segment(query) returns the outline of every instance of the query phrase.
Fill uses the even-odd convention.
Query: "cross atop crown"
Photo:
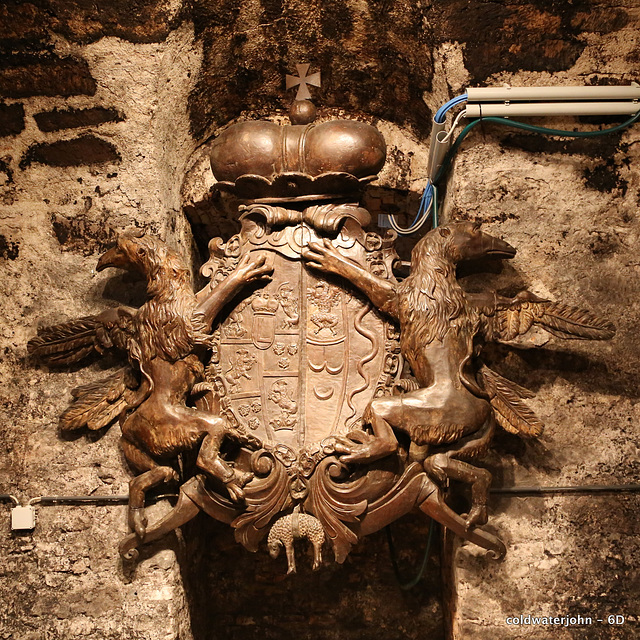
[[[295,76],[288,74],[286,76],[286,89],[288,90],[296,86],[299,86],[296,97],[296,101],[307,100],[312,97],[307,85],[311,85],[317,87],[321,87],[321,76],[320,72],[316,72],[310,75],[306,75],[311,64],[297,64],[296,68],[299,76]]]

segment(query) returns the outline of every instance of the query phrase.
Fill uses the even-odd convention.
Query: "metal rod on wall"
[[[499,495],[554,494],[584,493],[588,494],[605,493],[629,493],[640,492],[640,484],[621,484],[619,485],[586,485],[564,486],[529,486],[497,487],[489,489],[492,494]],[[72,505],[95,504],[128,504],[129,496],[125,494],[107,496],[42,496],[34,498],[28,501],[28,505],[59,505],[63,504]],[[12,502],[19,505],[18,499],[10,494],[0,494],[0,502]],[[166,498],[177,498],[178,494],[163,494],[156,496],[148,496],[149,501],[154,501]]]
[[[623,485],[595,485],[544,487],[545,486],[499,487],[490,489],[491,494],[506,495],[547,494],[587,493],[585,494],[608,493],[640,492],[640,484],[627,484]]]

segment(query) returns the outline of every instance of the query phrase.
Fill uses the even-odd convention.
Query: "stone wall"
[[[180,0],[97,3],[11,0],[0,8],[0,257],[3,321],[0,333],[3,418],[0,430],[0,491],[20,496],[125,494],[130,473],[117,450],[118,429],[64,439],[56,432],[57,417],[67,404],[69,388],[104,376],[112,361],[59,372],[37,367],[26,359],[26,344],[38,327],[144,299],[140,280],[94,271],[97,257],[123,228],[145,227],[199,262],[189,220],[201,220],[207,205],[195,203],[192,192],[209,184],[198,159],[209,136],[234,118],[282,114],[291,99],[283,90],[284,76],[299,62],[309,62],[324,75],[315,102],[330,115],[345,113],[377,123],[387,138],[390,162],[366,197],[374,212],[414,208],[424,181],[428,136],[434,110],[469,85],[627,84],[637,80],[640,6],[633,0],[413,2]],[[63,639],[85,636],[97,639],[320,638],[444,638],[444,617],[451,638],[635,638],[638,633],[638,498],[632,495],[493,498],[490,522],[510,546],[506,561],[496,564],[469,545],[450,547],[445,555],[445,613],[439,605],[438,558],[431,561],[427,578],[406,594],[397,588],[382,533],[363,542],[345,565],[283,579],[283,564],[239,549],[228,530],[203,520],[145,551],[137,568],[120,565],[115,546],[126,530],[124,506],[41,506],[33,535],[9,534],[9,507],[2,507],[0,638]],[[496,369],[537,393],[533,405],[548,427],[538,443],[501,433],[488,463],[497,486],[638,483],[638,345],[635,329],[639,321],[639,127],[589,141],[564,141],[487,126],[472,133],[458,155],[446,189],[443,217],[480,220],[519,249],[518,257],[488,281],[505,294],[526,286],[539,295],[594,309],[617,323],[618,335],[609,343],[565,343],[537,335],[521,349],[496,348],[489,353]],[[627,616],[626,624],[555,628],[506,625],[507,616],[538,615]],[[425,522],[409,518],[395,529],[402,567],[416,565],[428,530]],[[588,128],[605,121],[540,121],[548,126]],[[231,234],[235,221],[221,215],[208,233]],[[467,287],[480,287],[480,279],[468,278]]]

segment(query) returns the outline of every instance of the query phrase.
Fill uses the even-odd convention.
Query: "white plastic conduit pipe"
[[[498,116],[506,117],[516,116],[606,115],[634,115],[640,108],[640,85],[634,83],[629,86],[559,87],[503,87],[471,88],[467,90],[468,101],[466,106],[467,118]]]
[[[506,101],[548,102],[555,101],[572,101],[585,100],[589,101],[614,100],[629,100],[640,99],[640,85],[633,83],[628,86],[599,86],[587,87],[583,86],[535,87],[515,87],[505,86],[501,87],[471,88],[467,89],[468,103]]]

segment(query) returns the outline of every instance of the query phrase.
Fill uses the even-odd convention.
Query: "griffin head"
[[[96,267],[97,271],[101,271],[109,267],[114,267],[138,270],[145,274],[153,274],[166,260],[168,251],[164,243],[153,237],[129,233],[119,236],[115,246],[101,256]]]
[[[165,275],[182,280],[190,280],[190,272],[183,259],[175,252],[170,250],[165,243],[155,237],[128,233],[118,237],[116,245],[101,256],[96,267],[98,272],[110,267],[114,267],[140,271],[149,280]]]
[[[457,222],[435,229],[425,236],[416,246],[414,250],[418,255],[421,251],[420,245],[431,245],[435,244],[440,246],[441,255],[446,255],[454,263],[485,258],[509,259],[515,257],[516,249],[504,241],[485,233],[480,230],[480,223],[466,222]]]

